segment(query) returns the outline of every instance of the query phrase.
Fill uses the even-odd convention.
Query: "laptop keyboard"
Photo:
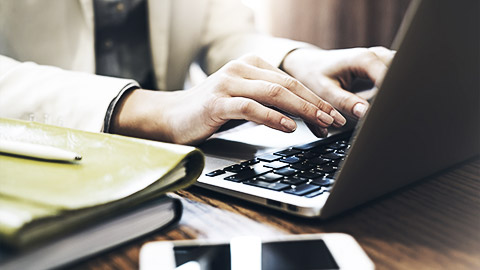
[[[263,154],[252,159],[217,170],[207,173],[206,176],[211,177],[221,177],[228,172],[233,173],[222,178],[226,181],[231,181],[274,191],[283,192],[297,196],[314,197],[329,191],[334,181],[334,177],[335,173],[338,169],[339,163],[344,160],[350,146],[348,142],[351,134],[341,134],[317,141],[306,144],[295,146],[272,153]]]

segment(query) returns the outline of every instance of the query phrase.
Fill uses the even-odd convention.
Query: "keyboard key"
[[[312,151],[320,154],[327,154],[335,151],[333,150],[335,149],[327,148],[324,146],[320,146],[322,147],[319,147],[312,149]]]
[[[272,162],[280,159],[282,157],[280,156],[279,156],[271,154],[265,154],[256,158],[259,159],[257,160],[268,162]]]
[[[325,190],[321,189],[319,190],[318,190],[309,194],[305,195],[305,197],[310,198],[312,198],[320,195],[324,193]]]
[[[338,142],[333,144],[328,145],[329,148],[336,150],[343,149],[347,147],[347,144],[342,142]]]
[[[295,155],[299,153],[301,153],[301,151],[296,149],[285,149],[287,150],[278,151],[280,152],[275,152],[274,155],[282,156],[283,157],[287,157]]]
[[[256,164],[260,162],[257,158],[256,158],[249,160],[239,163],[244,166],[248,166]]]
[[[309,163],[305,163],[304,162],[300,163],[297,163],[292,165],[291,168],[301,171],[307,171],[313,168],[315,165]]]
[[[298,171],[294,169],[287,167],[277,170],[275,170],[274,173],[286,176],[290,176],[297,173]]]
[[[343,154],[332,152],[334,153],[325,154],[320,157],[327,159],[334,160],[340,159],[345,157],[345,155]]]
[[[328,186],[332,185],[334,181],[331,178],[327,177],[320,177],[322,178],[317,178],[312,180],[310,183],[311,184],[321,186]]]
[[[328,163],[331,161],[328,159],[326,159],[318,157],[316,158],[314,158],[307,161],[310,163],[316,165],[323,165]]]
[[[295,156],[291,156],[289,157],[285,157],[280,160],[282,162],[290,164],[294,164],[302,161],[304,160]]]
[[[280,169],[288,166],[288,164],[282,162],[276,161],[262,165],[265,167],[271,168],[274,169]]]
[[[334,172],[339,168],[335,166],[330,164],[326,164],[328,165],[322,165],[324,166],[317,167],[316,171],[320,173],[332,173]]]
[[[262,167],[258,167],[254,168],[248,169],[242,171],[238,173],[224,178],[226,180],[237,182],[240,182],[268,173],[272,171],[271,169]]]
[[[338,166],[339,164],[345,160],[345,158],[340,159],[334,160],[330,162],[331,165],[339,167]]]
[[[297,157],[305,159],[311,159],[319,156],[321,154],[311,151],[306,151],[308,152],[304,152],[294,155]]]
[[[249,181],[242,182],[245,184],[255,186],[272,190],[276,191],[280,191],[290,187],[290,185],[282,183],[271,183],[263,181],[247,180]]]
[[[307,182],[309,179],[301,177],[295,176],[291,177],[289,177],[282,180],[282,183],[285,183],[291,185],[299,185]]]
[[[301,145],[294,146],[293,149],[295,149],[303,151],[307,151],[312,149],[316,147],[322,143],[321,141],[317,141],[313,142]]]
[[[225,171],[221,170],[216,170],[211,172],[210,172],[206,174],[206,176],[213,177],[220,175],[225,173]]]
[[[279,180],[283,179],[283,176],[276,174],[272,173],[268,173],[254,178],[254,180],[259,180],[272,183],[273,182],[279,181]]]
[[[237,173],[243,170],[244,168],[245,170],[245,167],[239,164],[235,164],[224,168],[223,170],[228,172],[232,172]]]
[[[313,185],[306,184],[302,184],[300,185],[290,189],[285,190],[284,192],[295,195],[299,196],[303,196],[307,194],[321,189],[321,187]]]
[[[325,175],[321,173],[312,172],[306,171],[308,172],[302,172],[298,174],[298,177],[301,177],[309,179],[315,179],[321,177],[322,177]]]

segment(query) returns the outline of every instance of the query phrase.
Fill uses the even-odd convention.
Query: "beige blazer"
[[[136,85],[134,81],[95,75],[94,38],[94,16],[92,0],[1,0],[0,5],[0,117],[7,117],[29,119],[92,131],[102,131],[105,114],[109,105],[121,90]],[[305,44],[288,40],[269,37],[258,33],[254,30],[252,13],[237,0],[149,0],[149,22],[152,53],[155,73],[158,85],[161,90],[173,90],[182,89],[191,62],[198,61],[208,74],[212,73],[229,61],[249,52],[256,53],[277,67],[288,52]]]

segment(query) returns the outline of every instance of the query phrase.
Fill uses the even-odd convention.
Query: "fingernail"
[[[332,109],[330,113],[330,116],[334,119],[336,123],[342,126],[346,124],[346,120],[340,113],[333,109]]]
[[[292,132],[296,130],[296,123],[292,120],[286,118],[282,118],[280,122],[281,125],[287,130]]]
[[[328,125],[331,125],[334,121],[334,119],[330,116],[322,111],[318,110],[320,111],[317,111],[317,118],[324,123]]]
[[[365,115],[367,108],[368,107],[364,104],[362,103],[358,103],[354,106],[353,110],[353,114],[359,118],[363,117]]]

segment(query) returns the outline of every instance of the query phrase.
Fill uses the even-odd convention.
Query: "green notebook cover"
[[[75,152],[83,156],[81,162],[54,162],[0,153],[0,242],[15,248],[22,248],[37,243],[65,232],[72,231],[96,220],[122,212],[152,198],[162,196],[167,192],[184,188],[193,183],[201,173],[204,165],[204,156],[198,149],[187,146],[169,144],[110,134],[88,132],[32,122],[0,118],[0,139],[48,145]]]

